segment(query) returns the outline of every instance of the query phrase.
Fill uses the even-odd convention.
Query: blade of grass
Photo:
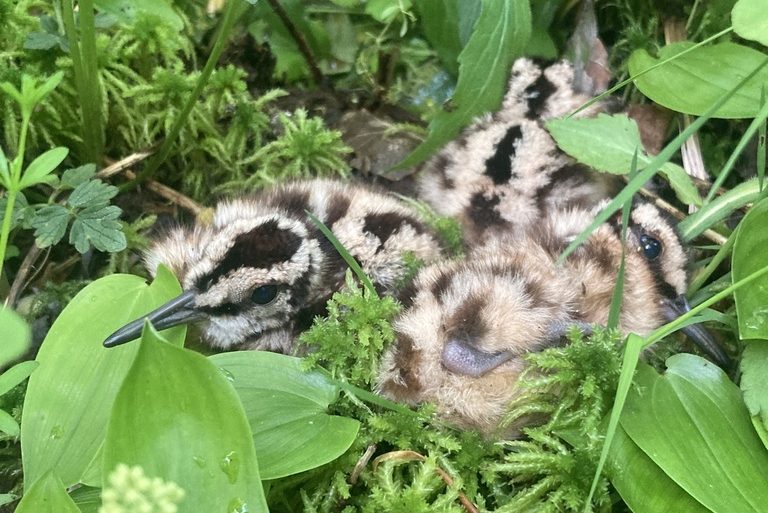
[[[700,289],[723,261],[730,255],[735,239],[736,234],[739,230],[735,230],[728,238],[725,243],[721,246],[709,262],[700,273],[698,273],[689,286],[687,294],[689,297]]]
[[[186,123],[191,111],[198,100],[212,73],[228,41],[230,33],[236,21],[249,5],[242,0],[233,0],[227,2],[213,46],[201,73],[181,112],[174,122],[158,150],[132,182],[122,187],[123,190],[134,188],[153,176],[162,163],[167,159],[182,128]]]
[[[733,27],[729,27],[684,50],[659,62],[648,68],[620,82],[606,91],[586,102],[567,116],[572,117],[590,106],[606,97],[611,95],[637,78],[646,74],[688,53],[733,31]]]
[[[754,178],[740,184],[680,222],[677,227],[681,237],[684,241],[689,242],[710,227],[724,219],[735,210],[757,200],[760,194],[758,179]]]
[[[712,201],[721,186],[729,175],[735,164],[738,158],[751,140],[755,133],[761,130],[765,131],[765,121],[768,116],[768,103],[764,103],[756,116],[750,124],[715,180],[703,203],[705,205]]]
[[[558,258],[558,263],[562,263],[578,246],[582,244],[597,227],[604,222],[624,204],[635,193],[649,180],[655,175],[663,164],[669,161],[673,154],[678,151],[684,141],[694,133],[731,97],[764,67],[768,64],[768,57],[763,62],[744,78],[732,89],[726,93],[706,111],[704,115],[691,124],[672,141],[657,155],[651,161],[648,165],[633,178],[629,182],[622,190],[596,217],[593,222],[574,239]]]
[[[764,182],[766,162],[766,127],[765,116],[761,121],[759,131],[757,157],[757,173],[761,198],[765,196]],[[765,86],[763,86],[761,90],[761,110],[764,109],[768,112],[768,102],[766,102],[765,91]]]
[[[633,378],[643,344],[643,338],[635,334],[629,334],[625,346],[622,364],[616,396],[606,432],[604,443],[592,483],[588,497],[585,502],[584,513],[591,512],[592,500],[601,476],[619,421]]]
[[[365,273],[355,259],[324,223],[311,212],[305,211],[311,220],[331,243],[356,275],[358,279],[371,294],[377,297],[377,293],[373,284],[370,279]]]
[[[418,413],[404,405],[390,400],[362,388],[353,385],[347,382],[333,378],[328,373],[328,379],[341,389],[353,395],[359,399],[365,402],[371,403],[389,410],[413,416],[418,416]]]
[[[621,260],[617,277],[616,285],[613,292],[607,324],[607,328],[617,328],[619,323],[623,296],[625,272],[626,260],[626,233],[628,225],[632,203],[631,197],[630,200],[624,203],[622,210],[621,240],[622,244],[622,251]],[[637,171],[637,166],[638,150],[636,147],[631,164],[630,177],[634,176]]]
[[[62,8],[62,14],[66,36],[68,41],[72,60],[75,83],[80,105],[81,119],[81,128],[85,156],[87,161],[99,163],[103,154],[104,136],[102,125],[101,96],[95,36],[95,20],[92,0],[84,0],[78,3],[78,23],[76,24],[74,14],[74,0],[64,0]]]

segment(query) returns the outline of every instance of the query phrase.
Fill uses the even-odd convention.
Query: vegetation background
[[[0,0],[0,298],[0,491],[4,512],[246,512],[594,511],[759,512],[768,504],[768,315],[766,153],[768,13],[761,0],[592,1],[560,0],[208,0]],[[183,327],[158,334],[148,326],[140,343],[105,351],[100,343],[113,329],[180,292],[174,277],[163,269],[149,286],[138,255],[167,218],[205,219],[217,197],[291,178],[317,176],[362,177],[408,193],[414,168],[477,116],[498,107],[513,60],[521,55],[547,60],[569,58],[582,70],[597,62],[599,70],[581,75],[610,88],[632,114],[552,121],[547,127],[563,151],[600,171],[627,175],[627,185],[595,220],[596,226],[638,194],[649,196],[680,218],[681,235],[700,250],[689,295],[692,311],[645,338],[603,330],[563,348],[532,355],[523,397],[510,409],[509,420],[535,412],[546,420],[519,440],[494,441],[435,422],[429,406],[414,411],[371,394],[370,386],[381,349],[393,339],[390,322],[400,307],[367,287],[363,276],[348,275],[348,286],[329,303],[329,315],[301,337],[315,351],[308,360],[266,353],[230,353],[208,356],[186,348]],[[685,353],[673,332],[691,321],[707,322],[738,362],[727,374],[701,357]],[[462,255],[455,223],[425,214]]]

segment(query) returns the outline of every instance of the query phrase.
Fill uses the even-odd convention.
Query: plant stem
[[[123,190],[135,187],[152,177],[161,164],[166,160],[182,128],[186,123],[192,109],[197,102],[213,71],[227,43],[229,34],[238,16],[238,12],[241,6],[241,0],[229,0],[226,5],[219,30],[210,54],[199,77],[195,86],[181,112],[175,121],[159,149],[132,183],[122,188]]]
[[[690,297],[702,287],[712,274],[731,252],[738,230],[735,230],[728,238],[725,243],[719,249],[712,259],[705,267],[695,278],[688,288],[687,296]]]
[[[22,108],[22,120],[19,138],[17,154],[11,164],[10,182],[8,185],[7,198],[7,202],[4,214],[2,226],[0,229],[0,278],[2,278],[6,253],[13,217],[13,212],[17,196],[20,190],[19,186],[25,151],[26,141],[29,125],[31,113]]]
[[[267,0],[267,2],[275,13],[280,19],[296,43],[301,54],[309,67],[314,80],[318,85],[322,84],[324,77],[315,60],[311,50],[305,38],[297,28],[286,11],[280,4],[278,0]]]
[[[2,226],[0,233],[0,278],[2,278],[3,273],[6,250],[10,232],[14,206],[17,194],[17,190],[8,190],[6,208],[4,214]]]

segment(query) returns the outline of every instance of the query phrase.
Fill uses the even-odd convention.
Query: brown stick
[[[651,192],[645,188],[641,188],[639,192],[652,201],[654,205],[680,220],[685,218],[686,214],[682,212],[674,206]],[[722,245],[727,241],[727,237],[726,237],[711,229],[707,229],[700,235],[716,244]]]
[[[155,152],[151,150],[147,151],[137,152],[111,164],[99,171],[96,175],[97,178],[108,178],[125,170],[144,160]]]
[[[10,288],[6,302],[10,307],[15,307],[19,296],[23,291],[34,276],[28,280],[26,278],[30,271],[34,266],[43,250],[34,243],[22,262]],[[50,251],[49,247],[46,251]],[[38,269],[35,274],[40,270]]]
[[[305,38],[298,30],[286,12],[277,0],[267,0],[268,4],[281,20],[290,34],[296,42],[302,55],[310,68],[314,81],[318,84],[322,84],[324,79],[323,74],[316,63],[314,58]]]

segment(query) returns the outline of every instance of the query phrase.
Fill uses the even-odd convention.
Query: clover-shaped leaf
[[[61,180],[62,187],[75,189],[76,188],[92,178],[96,172],[96,166],[91,163],[75,168],[66,170],[62,173]]]
[[[118,188],[104,183],[99,180],[89,180],[89,181],[79,184],[71,194],[68,200],[69,205],[76,208],[89,207],[99,207],[107,205],[110,199],[118,194]]]
[[[71,215],[70,211],[61,205],[48,205],[37,211],[31,221],[31,226],[36,229],[34,233],[38,247],[43,248],[56,244],[62,239],[66,231]]]
[[[125,249],[127,242],[125,236],[121,230],[121,224],[117,220],[122,212],[118,206],[109,206],[94,206],[86,208],[76,214],[75,219],[70,230],[69,242],[81,253],[85,253],[89,248],[91,244],[98,250],[108,252],[116,252]]]

